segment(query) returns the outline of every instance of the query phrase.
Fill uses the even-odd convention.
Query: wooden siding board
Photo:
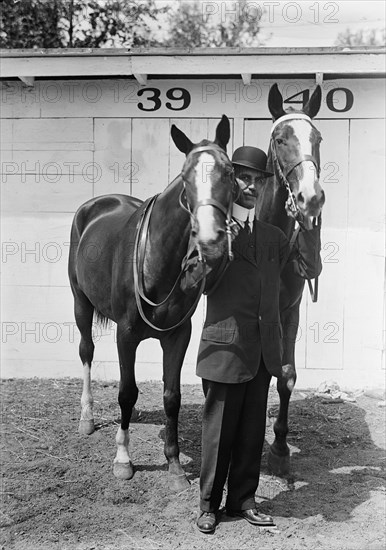
[[[384,214],[385,210],[384,165],[385,136],[384,125],[379,120],[367,121],[350,121],[350,139],[349,168],[350,188],[348,214],[347,255],[345,295],[345,363],[363,365],[363,369],[378,369],[382,367],[382,354],[384,345],[382,328],[383,320],[383,298],[385,286],[384,272],[385,228]]]
[[[47,213],[34,213],[29,215],[19,216],[3,216],[2,221],[2,286],[25,286],[28,282],[28,286],[58,286],[69,287],[67,269],[70,235],[70,231],[73,215],[60,213],[55,214]]]
[[[63,95],[59,101],[50,101],[45,91],[35,89],[34,96],[21,91],[22,83],[2,102],[2,179],[3,208],[6,213],[3,222],[3,240],[20,248],[3,263],[3,318],[6,322],[31,323],[53,323],[74,323],[72,296],[67,282],[65,248],[59,262],[35,261],[33,253],[26,256],[26,262],[21,262],[21,243],[25,243],[26,252],[39,243],[41,257],[43,247],[50,242],[67,242],[73,212],[91,196],[109,192],[123,192],[144,198],[162,190],[180,171],[184,158],[170,139],[170,126],[174,121],[194,142],[207,137],[213,140],[215,128],[223,112],[233,120],[231,140],[235,148],[245,143],[267,149],[271,124],[267,103],[268,90],[274,79],[252,80],[252,84],[261,84],[261,96],[249,101],[242,80],[216,81],[211,77],[203,81],[175,80],[150,81],[147,86],[160,88],[162,105],[157,111],[147,112],[138,110],[138,97],[132,103],[124,100],[131,91],[121,86],[129,81],[96,81],[101,87],[102,96],[96,103],[83,98],[83,80],[73,101]],[[322,247],[323,270],[320,280],[319,304],[312,304],[306,287],[301,308],[301,332],[297,347],[297,366],[302,372],[299,382],[303,387],[332,377],[343,383],[369,386],[384,380],[382,321],[383,314],[385,226],[384,221],[384,104],[384,81],[343,79],[323,83],[323,104],[315,123],[324,138],[321,147],[323,186],[326,192],[326,204],[323,215]],[[31,365],[31,374],[39,363],[56,368],[56,364],[76,365],[74,372],[81,372],[77,342],[42,342],[38,345],[27,334],[27,341],[15,346],[9,340],[6,347],[6,366]],[[97,344],[95,371],[113,372],[117,365],[116,347],[111,334],[107,333]],[[203,297],[193,318],[193,334],[184,365],[183,376],[192,375],[204,316],[205,301]],[[354,102],[350,112],[331,112],[325,103],[328,90],[340,86],[353,90]],[[158,344],[147,341],[141,348],[138,369],[159,374],[162,357]],[[184,87],[191,92],[192,100],[187,110],[176,113],[165,107],[165,92],[172,87]],[[135,187],[127,191],[124,175],[116,180],[108,162],[131,162],[135,158],[140,169]],[[75,178],[67,163],[93,163],[101,167],[102,177],[89,183],[82,173],[81,166],[75,166]],[[301,89],[315,87],[314,79],[292,81],[280,79],[278,84],[286,97],[296,92],[288,86],[298,82]],[[35,164],[57,163],[63,172],[58,182],[47,181],[57,173],[54,165],[44,169]],[[338,342],[313,342],[317,329],[315,323],[319,323],[319,338],[338,337]],[[217,83],[217,89],[204,100],[202,85]],[[331,328],[323,328],[328,322],[337,324],[343,331],[331,336]],[[16,162],[16,172],[10,175],[5,162]],[[45,249],[46,256],[55,252],[54,247]],[[49,86],[49,80],[34,85]],[[61,375],[68,374],[64,366]],[[27,164],[23,173],[22,162]]]
[[[319,298],[317,304],[311,302],[307,287],[305,293],[307,297],[306,368],[317,369],[344,369],[343,355],[344,336],[344,298],[346,259],[346,237],[349,185],[348,172],[349,126],[348,121],[342,120],[326,121],[322,120],[315,123],[322,135],[323,139],[321,146],[321,183],[326,195],[326,201],[322,215],[322,249],[321,253],[323,268],[319,281]],[[328,135],[333,135],[335,139],[328,139]]]
[[[75,212],[78,207],[92,196],[93,185],[92,181],[88,181],[82,176],[78,175],[70,176],[65,174],[55,178],[54,182],[49,181],[49,176],[31,175],[13,175],[7,176],[5,183],[2,183],[1,196],[2,202],[1,207],[2,211],[11,214],[42,212]]]
[[[349,200],[348,223],[350,227],[362,227],[377,232],[384,231],[385,217],[385,188],[384,179],[386,171],[385,166],[385,125],[383,120],[350,120],[350,179],[351,183]]]
[[[132,120],[132,134],[136,136],[132,143],[132,161],[138,169],[135,180],[132,186],[132,194],[138,198],[145,199],[164,189],[168,185],[169,159],[169,121],[166,119],[153,119],[152,121],[137,118]]]
[[[253,119],[246,119],[244,126],[244,143],[241,145],[249,145],[254,146],[260,148],[267,153],[268,152],[270,136],[270,131],[272,127],[272,121],[264,119],[257,120]]]
[[[39,94],[40,86],[36,81],[32,87],[27,87],[17,80],[12,82],[0,82],[1,118],[11,118],[9,119],[30,117],[33,118],[39,118],[41,114],[41,106]]]
[[[105,119],[95,118],[95,145],[94,162],[100,167],[101,177],[95,184],[94,192],[96,196],[113,193],[120,193],[128,195],[132,195],[132,187],[133,183],[137,178],[138,166],[131,162],[132,154],[132,120],[129,118],[115,118]]]
[[[78,354],[80,336],[73,317],[73,298],[69,287],[42,286],[38,287],[25,286],[10,286],[3,290],[2,310],[3,330],[2,358],[6,364],[11,364],[15,357],[20,361],[34,362],[40,360],[49,367],[51,361],[56,368],[58,359],[62,362],[71,361],[79,367],[79,376],[81,376],[81,364]],[[93,331],[95,350],[93,368],[98,369],[98,362],[114,362],[118,379],[119,374],[118,359],[116,344],[116,326],[113,322],[104,330],[94,322]],[[141,343],[138,347],[136,373],[142,364],[153,363],[157,366],[156,371],[158,379],[162,379],[162,351],[158,340],[150,339]],[[200,304],[194,316],[195,322],[192,338],[186,356],[184,369],[194,370],[202,324],[202,309]],[[59,375],[69,375],[64,368]],[[60,347],[60,355],[58,358],[57,351]]]
[[[12,83],[12,89],[7,92],[2,103],[2,118],[9,118],[82,118],[88,117],[111,118],[135,117],[146,118],[171,118],[175,115],[194,118],[220,118],[224,114],[231,118],[270,118],[267,101],[269,89],[276,81],[285,99],[305,89],[314,90],[315,80],[295,77],[291,79],[275,78],[253,78],[250,86],[244,85],[241,79],[218,79],[209,76],[201,80],[189,80],[181,78],[155,80],[150,78],[146,87],[140,86],[137,82],[124,79],[100,80],[55,81],[47,80],[34,82],[35,100],[24,101],[22,84]],[[368,80],[348,79],[338,79],[322,82],[322,106],[318,115],[318,119],[376,118],[383,119],[385,115],[385,81],[381,78]],[[181,108],[183,101],[167,99],[166,93],[173,88],[183,88],[189,92],[191,101],[188,107],[177,113],[171,108]],[[152,94],[149,88],[159,89],[159,102],[154,103],[150,98]],[[351,91],[353,100],[351,108],[346,112],[346,97]],[[334,91],[338,87],[349,91]],[[146,110],[139,108],[141,103]]]
[[[2,315],[3,343],[2,356],[3,360],[11,359],[17,357],[21,360],[51,360],[54,364],[59,353],[60,359],[71,359],[78,360],[77,346],[74,340],[77,330],[74,324],[73,311],[73,301],[70,287],[43,286],[39,287],[23,286],[8,287],[2,294]]]
[[[49,119],[15,119],[13,122],[13,128],[12,135],[8,136],[12,142],[24,142],[28,141],[31,145],[56,142],[61,143],[65,142],[70,143],[78,142],[89,143],[93,141],[93,130],[92,119],[88,118],[78,118],[74,119],[68,118],[51,118]]]
[[[93,154],[92,150],[82,150],[76,149],[76,144],[70,144],[75,150],[67,149],[49,149],[44,145],[40,150],[36,148],[34,150],[28,149],[11,148],[1,151],[1,155],[0,174],[8,174],[12,173],[17,174],[55,174],[60,173],[69,175],[86,173],[90,165],[94,160]],[[32,147],[32,144],[26,144],[27,147]]]

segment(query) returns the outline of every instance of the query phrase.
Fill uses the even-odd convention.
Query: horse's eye
[[[283,144],[284,140],[280,138],[277,138],[276,141],[277,144],[279,145]]]

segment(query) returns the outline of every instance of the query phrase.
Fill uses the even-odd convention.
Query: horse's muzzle
[[[322,189],[319,196],[315,195],[310,198],[311,199],[306,200],[301,192],[298,193],[297,197],[297,204],[300,210],[305,216],[312,217],[317,217],[320,213],[323,206],[325,202],[325,194]]]
[[[216,238],[207,240],[195,235],[192,229],[192,235],[200,249],[206,261],[216,260],[222,256],[227,250],[227,245],[226,232],[222,229],[218,229]]]

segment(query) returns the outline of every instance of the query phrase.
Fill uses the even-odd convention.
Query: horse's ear
[[[283,108],[283,99],[282,95],[279,90],[276,83],[270,88],[268,100],[268,104],[269,110],[274,120],[276,120],[282,116],[286,114]]]
[[[315,117],[319,111],[321,104],[321,98],[322,96],[321,89],[320,85],[317,85],[317,86],[303,110],[303,112],[311,118],[311,119]]]
[[[171,136],[175,144],[180,151],[186,155],[191,151],[194,145],[184,133],[173,124],[172,123],[171,130]]]
[[[216,129],[216,133],[215,142],[216,143],[220,146],[226,151],[226,148],[230,138],[230,125],[228,117],[225,115],[223,115],[221,120],[218,125]]]

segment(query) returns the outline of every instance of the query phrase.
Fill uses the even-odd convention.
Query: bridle
[[[233,253],[231,249],[232,235],[232,228],[235,223],[232,219],[232,212],[233,200],[229,201],[228,208],[224,207],[220,202],[213,198],[201,200],[195,206],[194,210],[192,211],[186,198],[186,189],[187,181],[183,171],[181,175],[183,183],[183,188],[180,195],[179,201],[182,208],[190,215],[191,221],[191,227],[194,229],[197,212],[200,207],[208,205],[218,209],[224,215],[226,228],[228,255],[229,261],[233,261]],[[201,146],[194,149],[189,154],[196,154],[196,153],[216,151],[221,153],[226,156],[226,152],[219,146],[213,143],[211,145]],[[204,260],[200,246],[196,244],[200,260],[204,262]],[[234,175],[234,170],[232,166],[231,176],[234,188],[237,184]],[[185,195],[186,206],[183,199]]]
[[[287,214],[295,219],[298,224],[298,228],[294,228],[290,241],[290,251],[293,247],[300,229],[305,229],[302,215],[293,192],[292,192],[288,178],[289,174],[299,165],[306,161],[311,161],[314,165],[318,178],[320,177],[320,160],[313,155],[303,154],[293,163],[282,166],[277,155],[276,146],[273,134],[276,127],[283,122],[287,120],[294,120],[303,119],[308,121],[319,137],[319,143],[321,139],[320,133],[312,123],[311,118],[303,113],[289,113],[281,117],[274,122],[271,130],[270,147],[275,173],[280,183],[286,190],[288,195],[286,205]],[[313,287],[310,279],[307,279],[308,284],[312,301],[316,303],[318,296],[318,276],[317,276]],[[313,227],[319,227],[320,231],[322,221],[320,213],[317,219],[313,220]]]
[[[159,195],[158,194],[146,201],[137,224],[133,258],[134,293],[138,310],[143,321],[153,329],[162,332],[173,330],[183,324],[193,313],[204,291],[206,280],[206,261],[199,245],[190,238],[187,253],[182,263],[181,270],[169,293],[161,302],[155,303],[146,296],[143,283],[143,269],[148,232],[152,210]],[[171,327],[161,328],[153,324],[146,316],[143,309],[141,300],[153,307],[158,307],[167,303],[176,289],[184,274],[187,262],[194,253],[198,253],[198,261],[202,264],[203,274],[198,293],[192,305],[182,319]],[[237,223],[232,220],[232,211],[233,201],[232,196],[227,209],[216,199],[206,199],[198,202],[192,212],[186,197],[186,186],[187,182],[182,171],[181,175],[183,187],[179,196],[179,205],[189,214],[191,221],[191,227],[193,227],[198,209],[203,206],[210,205],[217,209],[224,215],[226,227],[228,254],[224,254],[218,273],[216,282],[206,294],[211,293],[218,284],[233,257],[231,246],[233,233],[231,228]],[[218,151],[225,155],[227,154],[222,148],[213,143],[210,145],[198,147],[192,150],[190,154],[207,151]],[[234,172],[232,167],[231,177],[235,186]]]
[[[273,134],[276,127],[283,122],[287,120],[295,120],[304,119],[308,121],[312,127],[317,132],[317,136],[321,136],[319,132],[313,124],[311,118],[302,113],[291,113],[283,116],[276,120],[273,124],[271,131],[270,148],[276,175],[277,175],[280,182],[285,188],[288,194],[287,203],[287,212],[303,227],[302,216],[294,195],[291,189],[288,179],[289,174],[299,165],[306,161],[311,161],[315,167],[318,179],[320,175],[320,162],[315,156],[306,154],[301,155],[295,162],[282,166],[277,155],[276,146]]]

